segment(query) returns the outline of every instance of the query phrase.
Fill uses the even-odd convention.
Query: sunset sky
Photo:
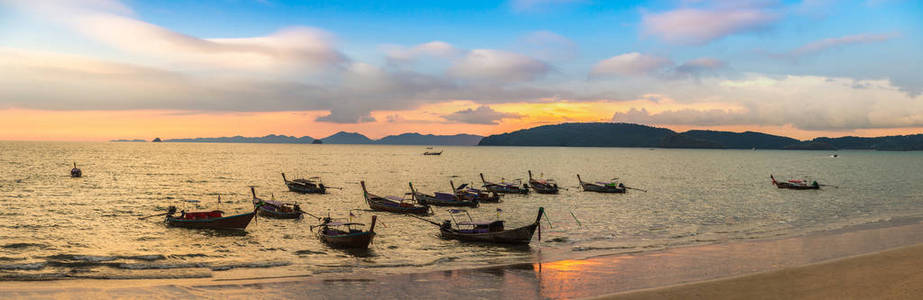
[[[844,1],[702,0],[649,1],[547,0],[479,1],[322,1],[226,0],[222,1],[0,0],[0,140],[53,140],[98,141],[125,138],[169,138],[280,134],[321,138],[342,130],[359,132],[373,138],[405,132],[441,134],[469,133],[485,135],[562,122],[631,122],[665,127],[680,131],[689,129],[752,130],[806,139],[818,136],[923,134],[923,1],[879,0]]]

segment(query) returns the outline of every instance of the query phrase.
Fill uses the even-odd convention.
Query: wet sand
[[[648,289],[605,296],[596,299],[841,299],[923,299],[923,244],[871,254],[863,255],[810,265],[730,278],[660,288]]]
[[[845,298],[920,297],[923,278],[923,222],[908,219],[804,236],[772,240],[737,241],[576,260],[528,263],[483,268],[400,274],[372,273],[357,275],[332,274],[266,278],[247,278],[246,270],[218,278],[152,280],[68,280],[37,282],[0,282],[0,298],[134,298],[163,299],[197,297],[222,298],[298,298],[343,299],[450,298],[511,299],[612,297],[645,298]],[[536,261],[542,261],[538,250]]]

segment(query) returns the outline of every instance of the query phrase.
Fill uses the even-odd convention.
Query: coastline
[[[786,296],[824,298],[836,297],[864,286],[878,286],[879,290],[866,288],[867,296],[892,296],[919,295],[922,291],[904,283],[903,289],[891,289],[903,281],[895,280],[895,276],[920,283],[923,257],[923,221],[907,219],[890,221],[886,224],[870,224],[847,230],[837,230],[781,239],[742,241],[676,248],[631,254],[606,255],[589,258],[417,273],[376,274],[247,278],[158,279],[146,280],[99,280],[85,279],[37,282],[0,282],[0,298],[98,297],[117,298],[143,297],[150,298],[200,297],[219,298],[249,296],[276,298],[327,298],[371,299],[415,297],[425,299],[448,297],[483,298],[569,298],[636,299],[690,297],[695,298],[776,298]],[[855,280],[864,283],[845,288]]]

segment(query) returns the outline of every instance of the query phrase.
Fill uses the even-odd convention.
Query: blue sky
[[[50,1],[0,0],[0,44],[2,85],[17,87],[0,92],[0,109],[42,111],[103,111],[156,110],[219,114],[229,112],[309,112],[311,124],[401,129],[435,123],[436,132],[478,131],[488,133],[547,122],[609,120],[679,127],[773,128],[779,130],[855,133],[865,130],[922,128],[923,124],[923,76],[918,75],[923,66],[923,4],[919,1],[883,0],[838,1],[712,0],[641,1],[539,0],[489,1],[136,1],[96,0]],[[574,114],[533,114],[551,103]],[[117,77],[97,79],[86,74],[123,74]],[[591,103],[600,108],[576,112]]]

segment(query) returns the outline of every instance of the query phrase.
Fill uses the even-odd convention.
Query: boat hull
[[[529,192],[528,188],[523,188],[516,186],[508,186],[493,184],[489,184],[484,186],[485,190],[491,192],[509,194],[528,194]]]
[[[329,246],[334,248],[351,249],[367,249],[375,236],[375,232],[366,231],[366,232],[353,233],[340,235],[328,235],[321,233],[318,235],[320,240]]]
[[[804,190],[819,190],[821,186],[817,185],[818,186],[812,185],[799,185],[791,184],[783,182],[780,182],[775,184],[778,188],[783,189]]]
[[[394,204],[388,203],[382,203],[382,201],[377,201],[373,199],[368,199],[367,201],[371,209],[378,211],[382,211],[394,213],[405,214],[429,215],[431,209],[427,206],[402,206]]]
[[[168,226],[175,227],[197,229],[217,229],[244,230],[248,225],[257,212],[248,213],[224,217],[208,219],[202,219],[192,220],[176,218],[168,215],[165,221]]]
[[[290,191],[298,193],[309,194],[325,194],[326,192],[325,187],[312,187],[290,182],[286,182],[286,185]]]
[[[258,212],[259,216],[278,219],[296,219],[302,217],[302,212],[284,212],[276,211],[266,207],[258,207]]]
[[[543,194],[557,194],[559,191],[557,185],[548,184],[544,184],[536,182],[530,182],[530,184],[529,184],[533,190],[538,193]]]
[[[607,193],[625,193],[627,189],[623,188],[615,187],[604,186],[592,184],[582,184],[583,190],[588,192]]]
[[[414,195],[418,203],[425,205],[441,206],[452,207],[478,207],[479,205],[478,200],[464,200],[460,201],[456,200],[449,200],[441,199],[423,194],[418,194]]]
[[[470,233],[460,232],[454,229],[441,228],[441,237],[444,239],[450,239],[468,242],[488,243],[507,244],[528,244],[530,243],[536,229],[539,225],[538,222],[530,225],[514,229],[496,232],[480,233]]]

